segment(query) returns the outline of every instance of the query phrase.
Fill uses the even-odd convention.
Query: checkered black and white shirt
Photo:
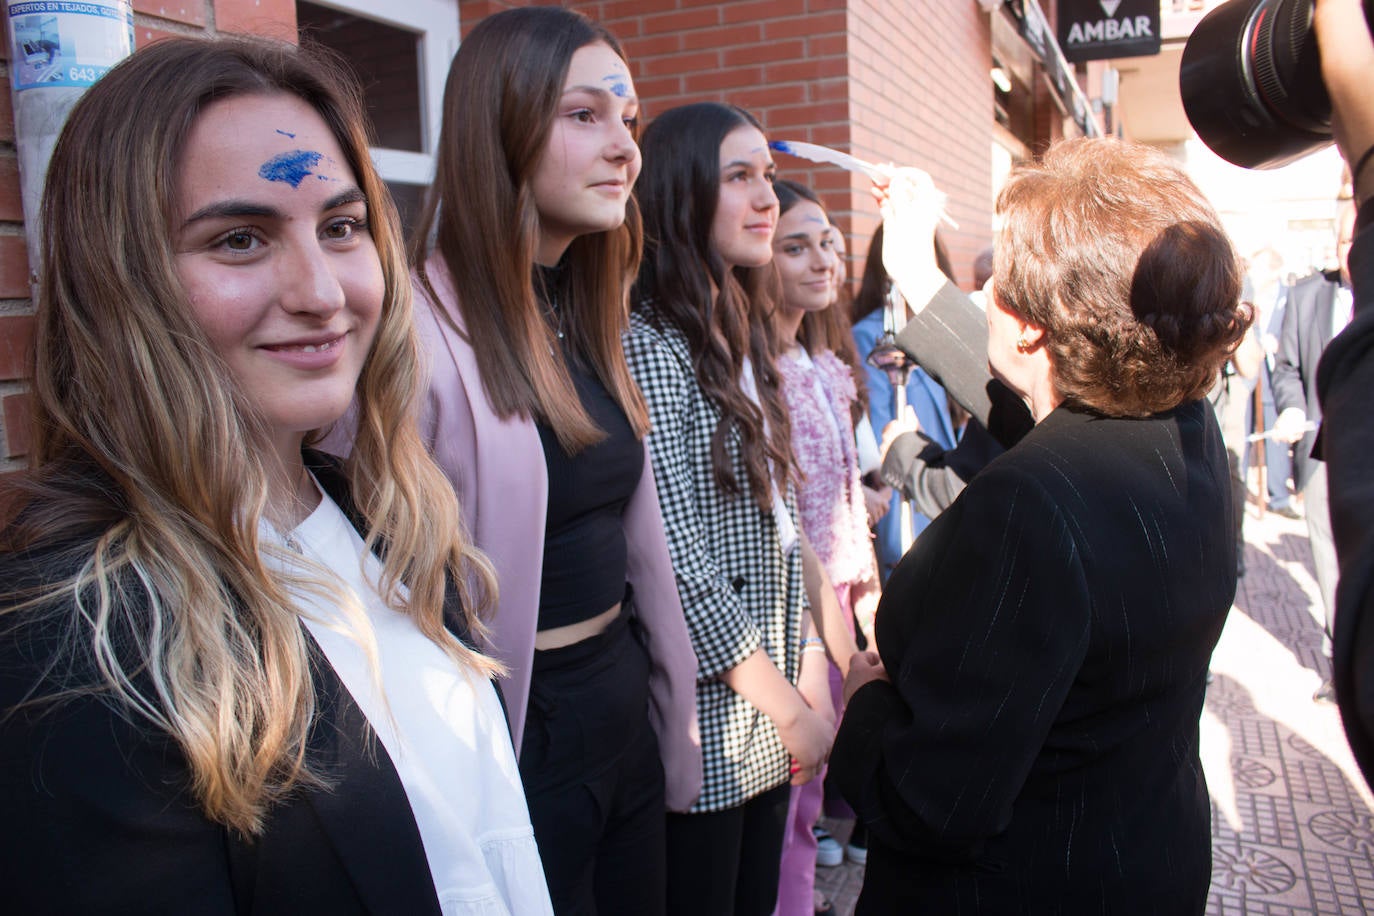
[[[648,441],[669,548],[688,628],[698,660],[697,698],[705,778],[693,812],[712,812],[736,806],[789,779],[789,757],[772,722],[718,677],[743,661],[761,646],[788,680],[795,683],[798,669],[801,618],[806,606],[800,551],[795,547],[784,555],[772,511],[761,511],[751,495],[725,496],[717,487],[712,471],[711,440],[721,412],[697,384],[687,340],[676,328],[658,329],[637,313],[632,316],[624,347],[629,366],[646,399],[652,426]],[[747,480],[738,435],[731,435],[727,446],[737,480]],[[789,484],[785,502],[796,526],[796,497]]]

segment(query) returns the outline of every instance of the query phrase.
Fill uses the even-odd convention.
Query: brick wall
[[[0,22],[4,27],[6,40],[0,45],[0,58],[6,65],[0,80],[0,476],[23,468],[29,435],[26,377],[28,373],[33,326],[28,280],[28,268],[15,141],[15,128],[7,66],[8,24],[0,10]],[[166,36],[223,33],[256,34],[294,41],[296,27],[295,0],[133,0],[136,48]]]
[[[868,159],[916,166],[925,169],[949,198],[947,209],[959,228],[944,226],[939,231],[950,251],[958,280],[966,286],[972,282],[972,260],[991,240],[993,98],[990,80],[991,44],[989,18],[976,3],[945,0],[849,0],[851,140],[853,153]],[[877,213],[862,184],[854,193],[853,232],[865,242],[877,222]]]

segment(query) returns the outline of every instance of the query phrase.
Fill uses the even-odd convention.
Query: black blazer
[[[1278,351],[1272,375],[1272,386],[1276,408],[1280,411],[1292,407],[1301,408],[1311,422],[1321,421],[1322,413],[1317,391],[1316,374],[1321,355],[1332,339],[1333,314],[1339,282],[1325,274],[1315,273],[1301,280],[1291,288],[1282,322]],[[1304,487],[1314,470],[1310,457],[1316,434],[1307,432],[1294,449],[1295,483],[1300,490]]]
[[[1374,785],[1374,485],[1374,418],[1369,405],[1374,386],[1374,204],[1366,203],[1361,209],[1360,228],[1348,257],[1356,310],[1352,323],[1332,341],[1320,363],[1317,378],[1324,414],[1319,455],[1327,464],[1332,531],[1340,568],[1333,638],[1333,679],[1341,715],[1353,753],[1367,781]]]
[[[270,811],[264,833],[252,842],[203,817],[190,794],[188,763],[173,740],[96,695],[20,709],[0,720],[0,809],[6,817],[0,836],[0,881],[7,911],[18,913],[241,914],[439,914],[440,909],[419,833],[401,782],[368,722],[312,639],[312,668],[318,710],[309,735],[308,759],[331,782],[329,788],[302,788]],[[54,692],[56,682],[92,681],[93,672],[47,671],[58,649],[57,633],[20,613],[0,619],[0,714],[31,696]],[[55,581],[84,559],[54,545],[50,550],[0,558],[0,577],[7,583]],[[356,520],[341,474],[321,456],[313,455],[316,474],[325,490]],[[452,591],[448,619],[462,619]]]
[[[878,611],[875,635],[891,683],[873,682],[856,693],[845,713],[831,759],[831,772],[872,835],[860,913],[1202,913],[1210,880],[1210,806],[1198,755],[1198,726],[1209,660],[1235,592],[1228,463],[1213,411],[1201,400],[1148,420],[1110,419],[1063,405],[974,478],[952,506],[931,524],[891,575]]]

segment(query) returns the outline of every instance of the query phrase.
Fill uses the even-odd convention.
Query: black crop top
[[[565,453],[552,430],[543,422],[536,423],[543,447],[548,479],[548,501],[538,619],[539,631],[577,623],[600,614],[622,600],[626,584],[626,542],[622,513],[643,472],[644,450],[622,410],[592,371],[570,357],[567,364],[582,406],[608,437],[572,457]]]

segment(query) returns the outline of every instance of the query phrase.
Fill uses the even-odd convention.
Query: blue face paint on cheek
[[[312,174],[311,169],[319,163],[323,157],[319,152],[304,150],[293,150],[276,156],[264,163],[259,170],[259,176],[269,181],[281,181],[289,184],[296,189],[308,175]]]

